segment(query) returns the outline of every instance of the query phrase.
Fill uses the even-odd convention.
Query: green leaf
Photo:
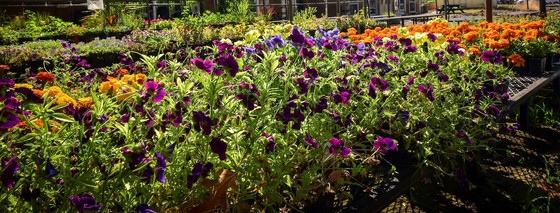
[[[36,133],[29,133],[24,136],[18,139],[18,142],[23,142],[34,138],[38,136],[38,134]]]
[[[51,115],[57,120],[64,122],[70,122],[68,123],[74,122],[74,119],[71,117],[65,114],[61,113],[55,113]]]

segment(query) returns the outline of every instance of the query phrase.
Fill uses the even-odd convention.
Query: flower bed
[[[318,196],[332,196],[338,199],[349,199],[351,186],[368,187],[357,180],[373,180],[385,174],[370,173],[393,151],[413,157],[417,162],[450,174],[461,170],[460,161],[472,158],[472,151],[483,147],[499,131],[513,131],[515,126],[505,125],[501,119],[508,97],[503,85],[512,72],[501,65],[502,58],[499,52],[483,50],[482,57],[463,51],[457,41],[427,33],[414,39],[395,36],[375,39],[368,43],[349,44],[334,31],[325,32],[319,29],[317,38],[305,37],[295,26],[287,36],[276,35],[266,40],[253,39],[245,46],[232,44],[226,40],[215,41],[213,46],[152,56],[142,55],[135,62],[130,53],[119,57],[121,63],[112,68],[88,70],[83,60],[60,61],[53,69],[11,77],[6,67],[0,83],[2,106],[0,113],[0,155],[2,159],[0,207],[2,211],[19,212],[35,209],[46,211],[58,210],[165,211],[207,211],[221,208],[273,210],[310,206]],[[74,55],[71,45],[64,44],[72,60]]]

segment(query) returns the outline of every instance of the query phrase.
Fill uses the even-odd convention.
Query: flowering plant
[[[484,52],[479,56],[467,53],[455,40],[447,40],[433,34],[426,34],[424,43],[414,43],[410,38],[395,36],[385,38],[375,37],[371,43],[350,44],[340,37],[337,30],[329,31],[318,29],[316,38],[307,37],[294,26],[288,36],[275,35],[244,46],[225,41],[214,41],[211,47],[150,56],[143,55],[138,62],[125,53],[118,56],[121,62],[114,68],[83,70],[75,72],[59,69],[33,77],[11,78],[6,76],[0,79],[0,141],[7,141],[0,146],[2,189],[0,211],[20,212],[32,209],[69,211],[74,210],[130,211],[167,210],[202,212],[231,207],[240,210],[246,207],[265,210],[306,205],[322,196],[336,194],[339,200],[350,199],[352,185],[366,187],[372,176],[379,177],[373,170],[393,152],[410,153],[421,164],[436,167],[444,172],[452,171],[457,167],[452,159],[466,158],[462,154],[482,147],[501,129],[512,130],[499,119],[507,101],[507,92],[499,87],[508,74],[508,70],[496,65],[502,58],[497,52]]]

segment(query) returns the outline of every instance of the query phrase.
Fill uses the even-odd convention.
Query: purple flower
[[[376,84],[375,84],[371,82],[369,82],[368,85],[368,94],[370,97],[375,99],[376,97]]]
[[[56,170],[52,164],[50,160],[51,159],[47,159],[46,166],[45,165],[46,178],[50,178],[55,176],[55,175],[59,174],[59,171]]]
[[[227,144],[224,142],[219,138],[214,137],[209,144],[211,148],[211,151],[219,155],[220,160],[226,160],[226,154]]]
[[[409,111],[407,111],[399,110],[396,114],[395,116],[397,117],[401,117],[401,123],[404,127],[405,126],[410,117],[410,115]]]
[[[435,42],[437,40],[437,36],[436,35],[432,33],[428,33],[427,36],[430,41]]]
[[[163,89],[163,85],[156,83],[158,82],[153,81],[149,81],[145,83],[145,87],[148,93],[146,93],[146,95],[151,94],[153,94],[153,102],[156,103],[157,103],[163,100],[163,99],[166,95],[166,91],[164,90]]]
[[[386,57],[388,58],[387,59],[390,61],[393,61],[395,65],[398,65],[399,64],[399,60],[397,56],[390,55]]]
[[[300,32],[296,26],[294,26],[289,37],[292,42],[296,44],[303,44],[305,41],[306,40],[304,35]]]
[[[315,53],[311,50],[307,49],[309,48],[302,47],[299,52],[299,55],[310,60],[315,56]]]
[[[166,169],[166,165],[165,158],[157,152],[155,153],[157,161],[156,169],[156,180],[162,183],[165,183],[166,181],[165,179],[164,172]]]
[[[404,51],[402,51],[406,54],[410,53],[415,52],[417,51],[417,47],[416,46],[408,45],[404,47]]]
[[[203,60],[199,58],[194,58],[192,61],[193,64],[198,68],[205,71],[210,74],[216,74],[214,75],[219,76],[224,73],[220,71],[213,72],[213,67],[214,65],[212,61],[208,60]]]
[[[266,151],[266,154],[268,154],[274,151],[276,143],[275,142],[274,138],[270,135],[265,132],[266,133],[262,133],[262,137],[263,135],[268,141],[268,143],[267,143],[265,151]]]
[[[344,141],[340,139],[334,137],[329,140],[330,144],[329,151],[330,154],[338,154],[343,157],[344,157],[348,156],[351,152],[351,149],[349,148],[344,147]]]
[[[129,150],[129,149],[125,147],[121,149],[123,155],[126,159],[128,162],[129,166],[131,170],[135,170],[137,168],[138,164],[142,163],[145,159],[145,153],[143,152],[134,152]]]
[[[308,145],[316,149],[320,148],[319,147],[316,141],[312,139],[311,135],[307,132],[306,131],[306,136],[304,140]]]
[[[410,89],[410,85],[406,84],[408,85],[406,85],[403,87],[401,92],[403,93],[403,97],[406,101],[407,100],[407,96]]]
[[[392,52],[396,52],[399,48],[398,44],[394,41],[388,41],[384,44],[384,48],[388,51]]]
[[[202,162],[199,162],[194,165],[190,175],[187,178],[187,187],[190,189],[194,183],[196,183],[200,176],[206,177],[213,166],[213,164],[209,162],[204,165],[203,166]]]
[[[482,61],[489,63],[496,64],[501,64],[503,59],[502,60],[502,56],[499,51],[483,51],[481,55],[481,56]]]
[[[379,136],[377,140],[374,143],[374,148],[381,151],[382,153],[386,153],[388,151],[394,150],[396,149],[396,145],[393,140],[394,139],[388,138],[384,138]]]
[[[156,64],[156,66],[159,70],[160,68],[160,70],[165,68],[167,64],[165,60],[160,60],[162,61],[158,61]]]
[[[74,195],[69,197],[71,204],[78,209],[79,212],[88,211],[97,211],[101,210],[102,206],[102,204],[96,204],[96,202],[95,198],[91,195],[86,193],[79,196]]]
[[[449,46],[447,48],[447,52],[450,54],[459,54],[460,56],[464,56],[464,52],[462,49],[461,51],[457,41],[453,40],[448,40]]]
[[[235,77],[235,76],[239,71],[239,65],[236,59],[231,55],[227,55],[225,56],[223,55],[216,59],[218,64],[219,65],[223,67],[227,70],[229,71],[230,76]]]
[[[326,109],[328,105],[327,98],[324,96],[323,95],[320,99],[320,100],[317,104],[313,110],[313,112],[318,113],[319,113]]]
[[[431,60],[430,60],[427,67],[428,67],[429,70],[438,71],[439,71],[439,65],[434,63],[433,64]]]
[[[211,131],[212,131],[212,127],[214,124],[212,120],[203,113],[199,111],[195,112],[193,112],[194,124],[194,128],[195,130],[200,132],[202,129],[202,134],[205,135],[210,135]]]
[[[173,157],[173,153],[175,148],[177,144],[176,142],[172,144],[165,149],[164,156],[165,156],[167,160],[171,160]]]
[[[156,212],[150,209],[149,208],[147,204],[141,204],[137,206],[136,207],[136,212],[139,213],[156,213]]]
[[[13,156],[6,164],[3,158],[2,161],[2,166],[3,170],[1,175],[0,178],[2,182],[3,185],[8,188],[12,188],[15,185],[16,181],[14,178],[15,173],[18,171],[20,166],[18,162],[17,163],[18,158],[17,156]]]
[[[374,77],[371,79],[371,83],[376,84],[374,85],[380,86],[381,91],[383,92],[387,90],[388,86],[388,85],[387,81],[381,79],[376,77]]]
[[[350,91],[342,87],[339,87],[339,93],[336,93],[332,95],[332,99],[337,103],[348,104],[350,99],[351,94]]]
[[[407,82],[407,85],[411,85],[414,84],[414,81],[416,77],[417,76],[413,76],[409,78]]]
[[[433,89],[430,84],[431,83],[426,83],[426,85],[425,86],[421,85],[418,85],[418,88],[419,92],[426,94],[426,95],[431,102],[432,102],[436,99],[433,96]]]
[[[311,79],[314,84],[315,82],[315,81],[318,77],[318,73],[316,69],[312,68],[307,68],[303,73],[304,77],[309,78]]]
[[[499,117],[501,114],[501,109],[496,106],[492,105],[493,106],[489,106],[486,110],[486,113],[494,116],[495,117]]]
[[[240,86],[242,93],[237,95],[236,98],[237,100],[241,100],[244,106],[249,110],[254,110],[255,106],[255,103],[257,99],[257,96],[260,96],[260,93],[254,84],[249,84],[241,81]]]
[[[460,138],[464,138],[468,144],[473,144],[472,139],[471,141],[467,134],[463,131],[458,131],[457,133],[457,137]]]
[[[20,121],[20,119],[14,114],[5,110],[1,110],[0,113],[0,129],[8,129],[13,127],[17,125]]]
[[[295,83],[299,86],[299,90],[298,94],[303,95],[303,94],[307,94],[309,89],[309,83],[303,78],[297,78],[295,81]]]

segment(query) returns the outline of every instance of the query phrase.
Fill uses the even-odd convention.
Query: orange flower
[[[7,65],[0,65],[0,70],[5,71],[9,71],[10,69],[11,68]]]
[[[35,95],[40,98],[44,95],[44,92],[40,90],[36,89],[34,89],[32,90]]]
[[[107,80],[109,81],[102,82],[99,87],[99,92],[101,93],[115,95],[119,92],[120,84],[120,83],[117,79],[111,78]]]
[[[514,64],[516,67],[520,67],[525,65],[525,61],[522,56],[521,56],[518,54],[513,54],[507,57],[507,61]]]
[[[54,74],[48,72],[44,72],[43,71],[39,72],[36,76],[36,79],[43,82],[52,82],[56,79],[55,78]]]
[[[71,104],[73,104],[75,107],[77,104],[77,103],[73,98],[68,95],[63,93],[58,93],[60,94],[57,94],[55,103],[58,105]]]
[[[121,75],[129,74],[128,70],[123,68],[120,68],[116,70],[117,73]]]
[[[143,85],[146,81],[147,78],[146,75],[142,74],[138,74],[137,73],[136,78],[137,83]]]
[[[49,96],[54,97],[58,94],[62,92],[61,88],[57,86],[53,86],[47,89],[45,89],[41,92],[45,93],[45,92],[49,94]]]
[[[81,108],[91,108],[89,107],[93,106],[93,102],[91,97],[87,97],[83,98],[79,98],[77,102],[77,106]]]
[[[468,51],[469,52],[473,53],[475,55],[480,56],[481,54],[481,52],[478,46],[474,45],[470,47]]]
[[[466,41],[470,41],[471,42],[477,39],[478,37],[478,32],[471,31],[473,32],[469,32],[463,35],[463,37]]]

